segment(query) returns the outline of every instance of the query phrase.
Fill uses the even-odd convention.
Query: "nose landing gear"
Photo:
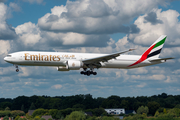
[[[18,66],[16,65],[15,64],[16,70],[16,72],[19,72]]]

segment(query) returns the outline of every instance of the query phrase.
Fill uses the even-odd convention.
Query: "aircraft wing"
[[[97,57],[89,59],[82,60],[83,63],[86,64],[93,64],[101,62],[107,62],[109,60],[114,58],[114,59],[119,56],[121,56],[119,55],[130,51],[136,50],[134,49],[131,49],[121,52],[114,53],[107,55],[99,57]]]
[[[164,61],[171,59],[175,59],[172,57],[168,58],[163,58],[150,60],[150,62],[158,62],[162,60],[166,60]]]

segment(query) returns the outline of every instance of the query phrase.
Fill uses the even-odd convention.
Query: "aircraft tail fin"
[[[131,65],[129,66],[133,66],[140,63],[145,60],[149,58],[158,59],[161,51],[165,42],[165,41],[167,37],[166,35],[161,35],[147,50],[143,53],[141,57],[138,61]]]
[[[144,54],[148,55],[147,56],[146,60],[147,59],[151,57],[155,58],[159,58],[159,56],[164,44],[167,37],[166,35],[162,35],[148,48]]]

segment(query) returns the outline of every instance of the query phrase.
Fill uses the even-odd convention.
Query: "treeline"
[[[83,95],[63,96],[50,97],[48,96],[36,96],[36,95],[28,97],[26,96],[20,96],[16,98],[13,99],[9,98],[0,98],[0,109],[3,110],[7,107],[9,107],[11,111],[12,110],[21,110],[25,112],[26,114],[29,109],[36,109],[40,108],[47,109],[55,109],[62,110],[70,108],[76,109],[79,108],[83,110],[93,109],[98,108],[125,108],[125,110],[135,110],[135,111],[141,106],[147,106],[149,109],[149,114],[154,115],[157,109],[162,108],[173,108],[177,105],[180,104],[180,95],[167,95],[166,93],[162,93],[162,94],[150,96],[149,97],[145,96],[131,97],[122,97],[113,95],[107,98],[97,97],[99,98],[93,98],[91,94]]]

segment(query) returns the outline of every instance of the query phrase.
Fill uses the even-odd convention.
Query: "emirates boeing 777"
[[[170,59],[174,59],[172,58],[159,58],[160,53],[165,42],[167,36],[166,35],[162,35],[141,55],[122,55],[125,53],[133,50],[135,49],[130,49],[125,51],[109,54],[104,54],[84,53],[78,53],[58,52],[48,52],[28,51],[24,51],[12,53],[7,55],[4,59],[7,62],[14,64],[16,67],[16,72],[19,72],[18,65],[35,66],[56,66],[58,71],[60,71],[79,70],[81,68],[84,70],[79,73],[89,76],[92,74],[96,76],[97,72],[94,72],[94,68],[109,68],[128,69],[142,67],[157,64],[166,62],[166,60]]]

